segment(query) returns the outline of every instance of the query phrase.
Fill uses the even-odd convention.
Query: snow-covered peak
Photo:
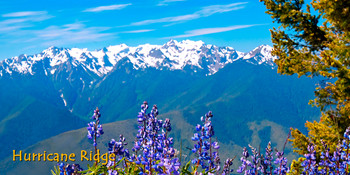
[[[97,50],[91,51],[87,49],[73,48],[59,48],[52,46],[38,54],[32,55],[23,55],[9,59],[0,62],[0,67],[1,77],[5,72],[10,74],[13,72],[36,74],[32,67],[39,62],[44,61],[49,62],[49,66],[43,67],[44,71],[54,74],[60,65],[67,64],[77,67],[82,67],[84,70],[92,72],[101,77],[110,72],[120,60],[125,59],[132,63],[134,69],[144,69],[149,67],[153,67],[159,69],[180,70],[188,67],[195,72],[200,69],[206,72],[210,75],[214,74],[226,65],[234,62],[238,60],[244,60],[253,64],[265,64],[274,66],[273,61],[277,58],[271,56],[272,47],[267,45],[262,45],[247,53],[237,51],[231,47],[220,47],[210,44],[206,44],[202,41],[198,41],[184,40],[179,42],[175,40],[171,40],[163,45],[157,45],[145,44],[134,47],[130,47],[125,44],[116,45]]]
[[[176,40],[171,39],[166,43],[165,42],[164,46],[166,45],[170,46],[179,44],[178,43],[178,41]]]
[[[118,53],[123,50],[129,47],[125,44],[121,44],[119,45],[111,46],[107,47],[107,49],[109,52]]]
[[[274,66],[274,60],[278,58],[273,56],[272,57],[271,52],[273,49],[271,46],[267,45],[262,45],[258,47],[257,47],[248,53],[242,58],[249,61],[247,62],[250,62],[254,64],[266,64],[272,66]]]
[[[274,48],[268,45],[262,45],[258,48],[262,48],[260,49],[263,55],[267,55],[272,53],[271,52],[273,49]]]
[[[190,50],[194,49],[198,50],[199,49],[204,45],[206,44],[202,41],[201,40],[197,41],[188,40],[184,40],[180,42],[179,42],[175,40],[169,40],[168,42],[163,45],[163,48],[175,47],[180,49],[183,50]]]
[[[52,57],[58,52],[58,48],[57,48],[53,46],[49,47],[49,48],[42,51],[42,52],[45,56]]]
[[[87,48],[82,49],[78,48],[71,48],[73,49],[69,49],[68,52],[70,55],[71,56],[75,58],[80,58],[83,53],[87,52]]]
[[[179,45],[184,48],[188,48],[199,49],[205,44],[203,41],[200,40],[198,41],[184,40],[180,42]]]

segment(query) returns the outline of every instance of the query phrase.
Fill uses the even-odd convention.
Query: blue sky
[[[271,44],[269,29],[273,26],[272,19],[266,14],[264,4],[256,0],[243,1],[237,0],[222,0],[218,1],[208,0],[140,0],[136,1],[110,0],[62,0],[58,1],[48,0],[14,0],[10,1],[0,1],[0,60],[23,54],[36,54],[51,46],[70,48],[72,47],[87,48],[91,50],[100,49],[107,46],[124,43],[130,46],[134,46],[147,43],[152,44],[165,44],[169,39],[182,40],[201,40],[208,44],[214,44],[220,46],[230,46],[240,51],[249,51],[262,44]]]

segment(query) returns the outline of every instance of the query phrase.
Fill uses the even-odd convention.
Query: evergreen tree
[[[324,150],[320,141],[324,141],[330,148],[332,153],[334,151],[339,139],[342,139],[344,131],[350,124],[350,18],[350,0],[314,0],[309,4],[305,4],[304,0],[259,0],[263,1],[267,9],[266,13],[270,15],[280,26],[270,30],[274,47],[272,54],[279,57],[275,62],[278,66],[278,73],[286,75],[293,75],[313,77],[318,76],[322,78],[316,89],[315,94],[316,98],[309,102],[315,106],[320,107],[322,114],[319,122],[306,122],[306,126],[309,132],[307,136],[303,134],[297,129],[293,129],[291,141],[296,152],[302,155],[307,153],[307,146],[311,144],[315,145],[315,151],[319,153]],[[300,166],[301,159],[294,161],[292,167],[295,174],[298,174],[298,165]]]

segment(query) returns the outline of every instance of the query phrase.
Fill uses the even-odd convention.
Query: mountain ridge
[[[230,46],[220,47],[215,45],[207,44],[201,41],[184,40],[180,42],[172,39],[163,45],[155,45],[145,44],[133,47],[122,44],[105,47],[99,50],[89,51],[85,48],[60,48],[52,46],[44,50],[40,53],[32,55],[27,55],[23,54],[19,56],[6,59],[0,62],[0,77],[15,72],[22,74],[28,74],[33,75],[37,72],[32,67],[39,62],[50,62],[42,67],[46,75],[50,74],[54,75],[58,68],[63,64],[72,64],[72,68],[81,66],[85,71],[91,72],[100,77],[102,77],[112,71],[114,66],[120,61],[124,59],[132,63],[134,69],[143,69],[151,67],[158,69],[181,70],[189,66],[195,72],[201,70],[205,72],[205,76],[214,74],[220,69],[229,64],[239,60],[244,60],[253,64],[265,64],[274,67],[273,61],[277,58],[270,55],[272,47],[267,45],[262,45],[247,53],[237,51]]]

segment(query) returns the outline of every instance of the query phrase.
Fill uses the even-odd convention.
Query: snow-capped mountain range
[[[101,77],[112,71],[116,64],[122,60],[132,64],[134,69],[144,69],[149,67],[153,67],[157,69],[181,70],[188,66],[195,72],[198,70],[204,70],[208,76],[214,74],[226,65],[236,61],[241,60],[254,64],[265,64],[274,67],[273,61],[277,58],[271,56],[272,47],[267,45],[262,45],[247,53],[237,51],[231,47],[220,47],[199,41],[184,40],[180,42],[171,40],[163,45],[154,45],[146,44],[135,47],[130,47],[124,44],[116,45],[93,51],[89,51],[86,49],[73,48],[69,49],[65,48],[50,47],[38,54],[32,55],[23,55],[4,60],[0,62],[0,77],[15,72],[22,74],[29,74],[34,75],[37,70],[32,67],[39,62],[44,62],[48,64],[43,64],[43,68],[46,75],[51,74],[55,74],[59,67],[65,64],[70,64],[74,67],[80,66],[85,70],[93,73]]]

